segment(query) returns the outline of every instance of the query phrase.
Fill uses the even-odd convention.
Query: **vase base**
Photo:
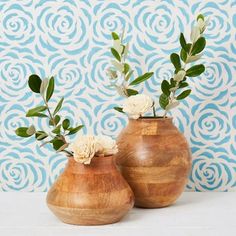
[[[54,213],[54,215],[58,218],[63,222],[67,224],[78,225],[90,226],[95,225],[103,225],[115,223],[121,220],[123,217],[131,207],[130,205],[128,206],[123,206],[122,208],[116,209],[111,208],[105,209],[85,209],[71,208],[61,207],[49,204],[48,205],[49,209]]]

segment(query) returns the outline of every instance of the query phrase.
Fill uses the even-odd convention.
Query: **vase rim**
[[[130,121],[134,121],[132,120],[137,121],[141,120],[139,121],[144,120],[156,120],[154,121],[158,120],[162,121],[167,120],[171,120],[174,118],[172,117],[165,117],[165,118],[162,116],[152,117],[154,116],[147,116],[145,117],[141,117],[137,119],[136,120],[134,119],[129,119]]]
[[[99,159],[104,158],[111,158],[115,156],[113,155],[105,155],[107,156],[103,155],[97,156],[98,155],[95,156],[91,159],[96,159],[94,158],[98,159],[99,157]],[[68,156],[70,155],[66,156],[69,158],[74,158],[74,156],[72,155]]]
[[[71,155],[68,159],[68,163],[72,163],[82,166],[90,166],[96,163],[109,162],[114,160],[114,155],[109,155],[105,156],[94,156],[92,159],[90,164],[85,164],[75,161],[74,157],[72,156]]]

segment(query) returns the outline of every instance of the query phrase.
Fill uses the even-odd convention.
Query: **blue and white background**
[[[29,119],[25,117],[26,110],[39,104],[38,97],[30,92],[27,85],[27,77],[34,72],[44,77],[56,75],[56,90],[50,106],[54,106],[61,97],[65,96],[64,108],[61,115],[71,118],[75,117],[74,122],[86,124],[83,133],[101,133],[116,137],[128,121],[125,116],[114,111],[112,107],[122,102],[116,92],[109,88],[105,72],[110,59],[109,48],[111,44],[110,32],[126,30],[126,41],[130,41],[130,63],[136,71],[136,75],[149,71],[155,71],[154,77],[139,88],[150,95],[157,101],[160,94],[160,82],[171,77],[173,69],[169,59],[170,52],[179,52],[179,35],[182,30],[188,36],[193,21],[200,12],[210,17],[210,23],[206,32],[207,46],[202,62],[206,65],[206,71],[201,77],[189,79],[193,94],[171,113],[175,119],[175,123],[188,139],[193,153],[193,166],[187,189],[194,191],[233,191],[236,185],[236,0],[230,0],[143,0],[43,0],[0,0],[0,191],[46,191],[64,167],[66,160],[64,156],[56,154],[49,147],[41,148],[34,138],[26,139],[16,137],[14,130],[20,126],[27,126],[34,122],[41,129],[47,125],[45,120]]]

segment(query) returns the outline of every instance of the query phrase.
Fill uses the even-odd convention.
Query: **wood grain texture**
[[[90,165],[85,165],[75,162],[73,158],[69,158],[68,163],[64,171],[52,186],[47,195],[47,202],[48,206],[59,219],[66,223],[84,225],[100,225],[113,223],[118,221],[134,206],[134,197],[131,189],[117,168],[114,162],[114,157],[110,156],[108,157],[94,157]]]
[[[191,153],[185,138],[172,123],[172,118],[142,118],[137,120],[129,120],[129,124],[122,131],[118,138],[118,143],[119,151],[116,157],[116,161],[123,175],[133,190],[135,197],[135,205],[139,207],[151,208],[155,208],[168,206],[174,203],[183,191],[185,187],[191,167]]]

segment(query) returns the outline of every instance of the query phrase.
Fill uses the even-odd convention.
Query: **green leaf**
[[[186,71],[186,76],[191,77],[195,77],[201,75],[205,70],[205,66],[201,64],[200,65],[196,65],[190,68]]]
[[[36,131],[34,126],[32,125],[27,129],[26,133],[31,136],[31,135],[35,134]]]
[[[170,95],[170,90],[169,92],[170,86],[170,85],[167,80],[163,80],[161,84],[161,89],[164,94],[168,96]]]
[[[65,144],[64,143],[62,140],[59,140],[55,138],[56,139],[54,139],[51,141],[53,145],[53,147],[56,151]]]
[[[161,108],[165,109],[166,107],[169,103],[168,95],[167,97],[164,93],[160,95],[162,96],[159,97],[159,103],[161,107]]]
[[[34,134],[29,134],[27,133],[28,127],[21,127],[17,128],[15,132],[16,134],[17,135],[21,137],[29,137],[33,135]]]
[[[40,93],[43,97],[45,94],[45,92],[48,86],[49,81],[48,78],[46,78],[43,80],[42,81],[40,88]]]
[[[51,130],[53,131],[51,132],[59,135],[61,130],[59,129],[61,129],[61,125],[58,125],[55,129]]]
[[[189,84],[186,82],[181,81],[179,84],[179,88],[183,88],[188,86]]]
[[[183,49],[181,49],[180,56],[181,60],[184,62],[186,62],[187,58],[187,52]]]
[[[129,64],[125,63],[124,66],[124,71],[123,72],[125,75],[129,72],[130,68]]]
[[[122,50],[121,55],[123,55],[125,51],[125,45],[122,44],[123,49]]]
[[[48,116],[42,113],[38,113],[33,116],[36,117],[47,118]]]
[[[37,117],[45,118],[49,117],[45,114],[41,113],[36,113],[28,115],[25,117]]]
[[[118,62],[115,60],[111,60],[111,64],[120,72],[123,73],[124,67],[124,65],[122,63]]]
[[[43,131],[37,131],[35,134],[35,138],[38,140],[42,140],[48,137],[47,133],[46,133]]]
[[[197,17],[197,20],[202,19],[204,21],[205,18],[203,14],[199,14]]]
[[[26,117],[30,117],[37,116],[37,114],[41,114],[38,112],[42,112],[46,110],[48,108],[45,106],[38,106],[38,107],[31,109],[26,113]]]
[[[70,135],[77,133],[80,129],[81,129],[85,126],[84,125],[80,125],[74,128],[70,128],[67,130],[71,131],[67,134]]]
[[[132,75],[134,71],[132,70],[126,75],[125,80],[128,81]]]
[[[202,52],[206,45],[206,41],[204,37],[200,37],[194,44],[192,49],[192,53],[190,54],[195,55],[199,53]]]
[[[51,118],[49,121],[49,126],[53,126],[54,124],[53,125],[53,120]]]
[[[63,101],[64,101],[64,100],[63,96],[58,103],[53,113],[53,116],[61,109]]]
[[[111,48],[111,52],[114,57],[120,62],[121,60],[119,53],[113,48]]]
[[[60,122],[60,118],[61,119],[59,115],[56,115],[54,118],[55,125],[56,125]]]
[[[172,63],[177,71],[181,69],[181,63],[179,55],[175,53],[172,53],[170,57],[170,59]]]
[[[113,40],[119,40],[119,37],[117,33],[116,32],[112,32],[112,36]]]
[[[176,83],[176,82],[172,77],[170,80],[170,88],[175,87]]]
[[[28,84],[31,90],[36,93],[40,93],[40,87],[42,82],[41,78],[37,75],[35,74],[31,74],[33,75],[30,75],[28,80]]]
[[[58,150],[57,148],[57,152],[60,152],[67,148],[69,145],[69,143],[67,143],[63,144]]]
[[[129,49],[129,44],[128,42],[124,49],[123,55],[126,57],[128,55]]]
[[[70,123],[69,119],[65,119],[64,121],[63,119],[62,126],[64,130],[67,130],[69,128],[70,124]]]
[[[148,72],[138,77],[133,81],[128,85],[136,85],[141,83],[152,77],[153,73],[154,72]]]
[[[191,94],[191,89],[189,89],[184,91],[179,95],[178,95],[176,99],[179,100],[186,98],[188,95],[189,97],[190,92]]]
[[[112,108],[119,112],[124,113],[123,108],[119,107],[114,107]]]
[[[178,106],[179,105],[179,101],[175,101],[173,102],[168,104],[165,108],[166,111],[168,111]]]
[[[138,91],[133,89],[127,89],[126,91],[128,96],[130,96],[138,94]]]
[[[49,83],[47,89],[46,97],[46,101],[49,101],[54,91],[54,77],[51,77],[49,81]]]
[[[188,52],[187,42],[186,41],[183,33],[180,34],[180,40],[179,38],[180,44],[182,48],[185,52]]]

